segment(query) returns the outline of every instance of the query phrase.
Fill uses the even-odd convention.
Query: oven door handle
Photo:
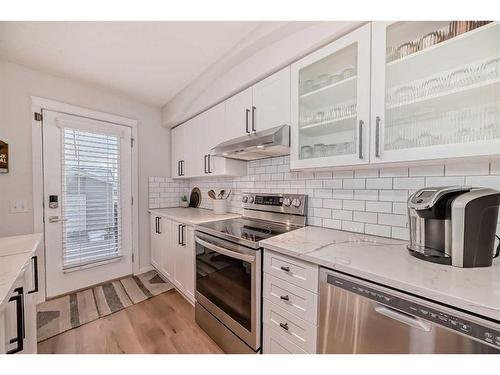
[[[203,240],[198,237],[195,238],[196,243],[200,244],[200,245],[216,252],[227,256],[232,258],[237,259],[248,262],[249,263],[253,263],[255,260],[255,256],[248,255],[232,251]]]

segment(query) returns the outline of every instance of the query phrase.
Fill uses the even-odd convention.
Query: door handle
[[[282,295],[284,296],[280,296],[280,299],[285,301],[289,301],[289,299],[290,299],[288,295]]]
[[[290,272],[290,268],[287,266],[282,266],[280,267],[281,269],[282,270],[286,272]]]
[[[178,224],[178,244],[181,245],[182,245],[181,238],[181,232],[182,224]]]
[[[196,236],[195,242],[206,248],[223,255],[229,256],[228,257],[244,261],[252,264],[255,260],[255,256],[249,255],[244,254],[230,250],[204,240]]]
[[[358,155],[360,159],[363,159],[363,128],[364,124],[363,120],[359,120],[359,135],[358,146],[359,150],[358,151]]]
[[[49,216],[49,223],[53,223],[64,222],[68,220],[66,219],[59,219],[59,216]]]
[[[184,160],[181,160],[181,176],[184,176]]]
[[[378,116],[376,116],[376,120],[375,137],[375,155],[376,157],[380,157],[380,126],[381,118]]]
[[[208,173],[212,173],[211,166],[211,155],[209,154],[207,155],[208,165]]]
[[[255,132],[256,132],[256,128],[255,117],[256,107],[254,106],[252,106],[252,131]]]
[[[286,331],[290,330],[289,329],[288,323],[284,323],[280,322],[279,324],[281,328],[282,328]]]
[[[24,349],[24,319],[23,296],[24,292],[22,286],[14,290],[17,294],[9,299],[9,302],[16,301],[16,337],[9,340],[9,343],[17,343],[17,347],[6,352],[6,354],[14,354],[19,352]]]
[[[33,264],[34,283],[34,289],[30,291],[28,291],[28,294],[30,294],[38,292],[39,288],[38,271],[38,258],[37,256],[33,256],[32,258]]]
[[[182,241],[181,242],[182,246],[186,246],[185,237],[185,231],[186,225],[183,224],[181,230],[182,237]]]
[[[178,176],[181,176],[181,167],[180,166],[181,162],[179,159],[178,164]]]
[[[373,308],[376,312],[387,317],[398,321],[412,327],[426,332],[430,332],[431,328],[431,324],[423,321],[411,315],[399,312],[399,311],[392,309],[382,305],[377,305]]]
[[[205,174],[208,173],[207,170],[207,155],[204,155],[204,172]]]
[[[157,232],[158,234],[162,234],[161,230],[160,229],[160,223],[161,217],[157,217]]]
[[[248,109],[246,109],[245,112],[246,129],[246,133],[250,133],[249,126],[249,120],[250,110]]]

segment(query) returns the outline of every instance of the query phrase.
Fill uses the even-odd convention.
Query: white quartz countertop
[[[42,240],[42,234],[40,233],[6,237],[0,237],[0,309],[9,297],[9,293],[14,283],[25,265],[27,264]]]
[[[460,268],[427,262],[411,256],[406,249],[406,242],[386,238],[309,226],[261,241],[262,247],[374,282],[453,306],[500,321],[500,259],[494,260],[492,267],[482,268]]]
[[[194,225],[203,223],[208,222],[221,220],[240,217],[238,214],[230,213],[219,215],[214,214],[212,210],[197,208],[164,208],[162,209],[150,209],[149,212],[159,216],[162,216],[188,224]]]

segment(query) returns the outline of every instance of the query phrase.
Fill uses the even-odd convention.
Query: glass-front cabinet
[[[302,59],[291,66],[291,91],[292,95],[291,116],[291,169],[311,168],[363,164],[369,162],[369,124],[370,92],[370,25],[368,24],[341,38]]]
[[[500,143],[500,23],[480,21],[436,21],[432,22],[374,22],[372,26],[371,141],[371,162],[394,162],[498,154]]]

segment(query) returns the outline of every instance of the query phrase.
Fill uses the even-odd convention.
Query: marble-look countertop
[[[32,234],[7,237],[0,237],[0,310],[7,301],[13,285],[23,268],[30,260],[42,240],[42,233],[36,233]]]
[[[493,266],[485,268],[461,268],[431,263],[415,258],[409,254],[403,241],[342,231],[309,226],[261,241],[262,247],[355,276],[472,312],[500,321],[500,259],[493,261]]]
[[[154,214],[160,216],[166,217],[187,224],[194,225],[208,222],[221,220],[240,217],[238,214],[230,213],[219,215],[214,214],[212,210],[197,208],[164,208],[162,209],[149,209],[149,212]]]

